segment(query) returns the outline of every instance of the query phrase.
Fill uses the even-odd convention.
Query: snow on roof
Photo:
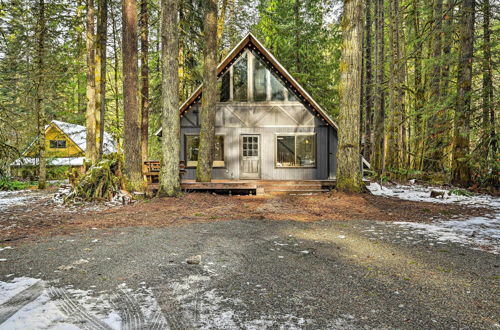
[[[47,159],[47,166],[83,166],[84,162],[84,157],[68,157],[64,158],[51,158]],[[38,158],[22,157],[15,160],[10,166],[37,166],[39,162]]]
[[[86,150],[86,128],[83,126],[55,120],[50,121],[55,125],[69,137],[76,144],[84,151]],[[112,153],[117,151],[116,144],[111,135],[104,131],[104,139],[103,150],[104,154]]]

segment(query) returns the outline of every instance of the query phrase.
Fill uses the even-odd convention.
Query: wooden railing
[[[152,161],[145,161],[143,164],[143,174],[148,184],[155,184],[159,183],[159,177],[160,173],[161,165],[160,161],[156,161],[150,160]],[[179,174],[181,180],[183,178],[182,177],[186,172],[185,162],[181,160],[179,163]]]

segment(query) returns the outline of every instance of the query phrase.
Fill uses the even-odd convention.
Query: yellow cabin
[[[47,166],[51,167],[58,166],[62,166],[79,167],[83,166],[86,147],[86,129],[84,126],[53,120],[46,128],[45,133]],[[38,150],[36,140],[34,140],[20,158],[16,160],[11,164],[11,168],[27,167],[32,167],[38,165]],[[103,148],[104,154],[112,153],[117,151],[116,145],[113,139],[107,132],[104,133]]]

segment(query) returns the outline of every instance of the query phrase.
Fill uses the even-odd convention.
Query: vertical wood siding
[[[280,103],[276,102],[261,102],[257,103],[243,103],[239,104],[219,103],[217,110],[216,123],[216,135],[224,135],[224,142],[225,168],[213,168],[213,179],[240,179],[240,138],[242,134],[255,134],[260,136],[261,158],[261,180],[314,180],[335,178],[336,168],[337,135],[335,129],[314,115],[299,102]],[[276,136],[280,133],[316,133],[316,167],[312,168],[302,167],[295,168],[275,167],[276,147]],[[185,160],[185,135],[194,134],[199,134],[198,105],[194,105],[192,109],[185,114],[181,121],[181,160]],[[188,168],[184,179],[195,179],[195,168]]]

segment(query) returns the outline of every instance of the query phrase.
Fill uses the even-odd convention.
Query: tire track
[[[0,305],[0,325],[6,321],[13,315],[21,309],[26,305],[37,299],[43,292],[44,288],[42,281],[38,281],[31,286],[22,291],[8,300],[4,304]]]
[[[118,311],[122,320],[121,328],[125,330],[130,330],[145,329],[145,319],[139,304],[137,301],[122,289],[119,289],[114,295],[114,299],[111,300],[114,306]]]
[[[69,295],[66,290],[61,288],[51,287],[48,291],[49,295],[52,300],[56,301],[63,312],[69,317],[74,318],[80,323],[82,323],[78,325],[86,329],[92,330],[96,329],[101,330],[112,330],[112,328],[108,325],[89,313],[72,298]]]

